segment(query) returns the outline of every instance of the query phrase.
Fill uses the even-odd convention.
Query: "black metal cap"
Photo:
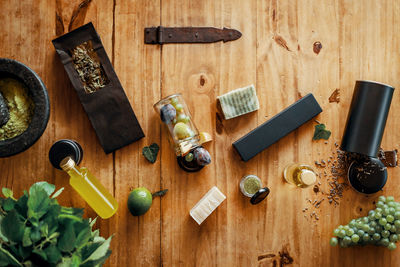
[[[54,168],[61,169],[60,164],[63,159],[67,157],[71,157],[75,162],[77,166],[81,162],[83,155],[83,151],[81,146],[76,141],[67,139],[63,139],[54,143],[50,149],[49,154],[49,159]]]
[[[356,82],[351,104],[347,119],[346,125],[343,136],[341,145],[341,149],[347,152],[352,152],[371,157],[376,157],[380,146],[394,90],[394,87],[377,82],[356,80]]]
[[[357,191],[366,194],[371,194],[375,193],[379,191],[383,188],[386,183],[387,179],[387,169],[384,165],[379,159],[370,157],[372,158],[360,159],[353,162],[350,166],[348,172],[348,179],[352,187]]]
[[[255,205],[259,203],[265,199],[269,194],[270,192],[269,188],[265,187],[263,188],[262,188],[252,196],[250,200],[251,204]]]

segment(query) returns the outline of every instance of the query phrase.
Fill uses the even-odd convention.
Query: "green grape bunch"
[[[338,245],[343,248],[358,245],[371,245],[384,246],[391,250],[396,249],[396,243],[400,238],[400,203],[394,201],[394,197],[390,196],[386,197],[380,196],[376,205],[376,209],[370,210],[367,216],[351,220],[347,225],[339,225],[333,232],[334,237],[330,238],[330,245],[334,247]]]

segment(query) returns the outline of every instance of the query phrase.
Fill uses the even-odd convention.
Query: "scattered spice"
[[[319,186],[318,185],[314,185],[313,190],[316,194],[317,193],[319,192]]]
[[[380,148],[378,155],[378,157],[383,163],[386,167],[396,167],[397,165],[397,149],[390,151],[384,151],[381,149]]]
[[[340,89],[336,88],[338,89],[335,89],[329,98],[329,101],[330,103],[334,102],[339,103],[340,101]]]
[[[318,55],[320,52],[322,48],[322,46],[321,42],[317,41],[318,42],[314,42],[313,47],[313,52]]]

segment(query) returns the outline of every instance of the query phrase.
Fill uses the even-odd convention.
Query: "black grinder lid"
[[[375,193],[379,191],[383,188],[386,183],[387,179],[387,170],[385,166],[379,159],[375,158],[366,158],[353,161],[349,168],[348,173],[348,178],[350,183],[355,190],[362,193],[367,194],[371,194]]]
[[[352,152],[371,157],[376,157],[379,150],[393,94],[395,88],[388,85],[376,82],[360,80],[356,82],[344,132],[341,145],[341,149],[347,152]]]

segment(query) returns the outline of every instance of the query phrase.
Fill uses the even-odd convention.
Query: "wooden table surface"
[[[400,252],[377,247],[339,249],[329,247],[329,241],[333,228],[340,224],[346,224],[351,218],[365,215],[376,196],[367,197],[348,189],[336,208],[325,200],[317,211],[320,220],[312,220],[302,210],[311,206],[305,199],[319,200],[325,196],[313,192],[312,188],[296,189],[283,182],[282,171],[285,165],[291,162],[309,163],[328,158],[341,138],[356,79],[375,80],[400,87],[400,34],[400,2],[392,0],[383,1],[363,0],[354,1],[334,0],[314,1],[242,0],[156,0],[152,1],[86,0],[82,2],[74,0],[1,0],[0,5],[0,56],[15,59],[28,65],[39,74],[48,88],[51,104],[50,120],[45,132],[38,142],[28,150],[10,158],[0,159],[0,185],[12,188],[19,195],[35,181],[44,180],[66,189],[60,198],[60,204],[86,208],[86,216],[95,217],[94,213],[69,185],[66,174],[53,168],[48,161],[48,150],[54,141],[64,138],[76,139],[84,148],[83,166],[88,167],[115,196],[121,207],[112,219],[97,222],[104,236],[116,233],[112,243],[113,252],[106,266],[283,266],[278,253],[287,249],[296,266],[400,266]],[[94,23],[132,106],[146,134],[146,138],[106,156],[50,41],[55,37],[90,21]],[[158,99],[177,92],[182,93],[200,130],[211,133],[214,141],[207,146],[214,162],[199,173],[187,174],[178,167],[174,154],[168,143],[167,135],[152,107]],[[311,121],[246,163],[232,149],[231,143],[310,91],[325,110],[316,118],[333,131],[329,142],[311,140],[315,123]],[[210,26],[236,28],[244,34],[239,40],[227,43],[199,44],[144,45],[143,27],[158,26]],[[216,96],[250,84],[255,84],[261,108],[256,112],[227,121],[217,118]],[[153,191],[165,188],[170,190],[163,199],[157,198],[148,213],[140,217],[131,216],[125,204],[131,188],[143,186]],[[227,196],[227,200],[199,227],[190,217],[189,210],[214,184]],[[245,174],[256,174],[272,191],[267,200],[254,207],[238,190],[239,181]],[[395,92],[382,144],[385,149],[399,148],[400,107],[399,94]],[[398,168],[392,168],[382,194],[400,197]],[[160,144],[161,149],[156,164],[149,164],[141,154],[142,148],[154,142]],[[336,88],[340,88],[340,103],[329,103],[328,98]],[[312,50],[315,41],[323,44],[319,55]],[[328,189],[326,177],[321,177],[321,189]]]

